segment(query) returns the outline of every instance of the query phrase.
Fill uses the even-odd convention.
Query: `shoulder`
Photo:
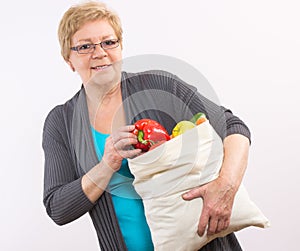
[[[45,133],[52,134],[52,135],[66,129],[67,124],[72,120],[74,110],[74,106],[77,100],[77,99],[80,92],[79,90],[74,96],[63,104],[56,105],[54,108],[53,107],[45,118],[43,132]]]
[[[126,80],[131,79],[135,80],[140,79],[147,79],[151,80],[156,79],[173,79],[177,77],[173,74],[167,71],[161,70],[146,70],[148,71],[134,72],[136,73],[128,72],[122,72],[122,80]]]
[[[146,70],[148,71],[144,71],[135,73],[122,72],[122,81],[125,85],[127,88],[142,89],[159,89],[163,90],[172,91],[176,90],[176,88],[182,86],[182,85],[187,86],[188,86],[185,82],[172,73],[162,70]]]
[[[187,83],[178,77],[178,76],[166,71],[158,70],[151,70],[135,73],[131,73],[123,72],[122,79],[122,87],[124,95],[126,98],[136,93],[148,91],[146,92],[150,95],[151,94],[155,95],[160,94],[179,99],[184,102],[188,102],[197,92],[197,88]]]

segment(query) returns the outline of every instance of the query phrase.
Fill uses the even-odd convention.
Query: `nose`
[[[106,56],[107,54],[105,50],[101,47],[101,44],[96,44],[94,52],[92,54],[94,59],[95,58],[101,58]]]

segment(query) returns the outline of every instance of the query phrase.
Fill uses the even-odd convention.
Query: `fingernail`
[[[183,199],[187,199],[189,196],[189,194],[187,193],[183,194],[182,197]]]
[[[200,233],[199,231],[197,232],[200,237],[204,236],[203,235],[203,233]]]

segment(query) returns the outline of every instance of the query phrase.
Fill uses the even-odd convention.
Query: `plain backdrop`
[[[244,250],[266,251],[296,250],[298,245],[300,201],[298,193],[300,189],[299,174],[300,167],[299,134],[300,123],[299,100],[300,34],[299,30],[300,18],[299,11],[300,5],[298,0],[213,0],[163,1],[159,0],[145,1],[138,0],[122,1],[104,1],[119,14],[122,20],[124,31],[124,57],[151,54],[171,56],[184,61],[202,73],[214,89],[223,105],[229,108],[246,122],[252,133],[252,143],[248,168],[244,180],[251,197],[271,222],[272,226],[268,229],[248,228],[236,233]],[[1,193],[0,220],[0,249],[7,251],[28,251],[53,250],[60,251],[99,250],[96,235],[88,214],[66,226],[56,226],[47,215],[42,203],[43,181],[43,154],[41,146],[41,139],[44,120],[50,110],[56,105],[65,102],[80,88],[81,83],[77,74],[70,71],[60,55],[60,50],[57,38],[57,27],[60,19],[69,6],[77,1],[65,0],[23,1],[7,1],[1,6],[0,21],[1,125],[1,170],[0,189]]]

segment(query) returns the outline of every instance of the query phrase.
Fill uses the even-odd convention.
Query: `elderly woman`
[[[205,185],[193,189],[182,197],[187,200],[201,197],[204,201],[203,210],[199,221],[198,234],[203,235],[206,230],[208,235],[222,231],[228,227],[234,198],[242,179],[246,166],[249,145],[250,133],[245,124],[228,110],[211,102],[196,91],[193,87],[186,84],[175,76],[167,72],[155,71],[140,73],[127,73],[121,71],[122,50],[122,30],[119,17],[100,2],[88,2],[71,7],[64,15],[60,23],[58,32],[62,56],[73,71],[78,73],[82,82],[82,87],[75,96],[64,104],[56,106],[49,114],[46,119],[43,132],[43,147],[45,155],[44,194],[44,202],[48,215],[59,225],[66,224],[89,212],[96,230],[101,250],[154,250],[149,228],[147,224],[142,201],[136,193],[132,184],[133,177],[128,168],[127,159],[140,154],[140,150],[129,147],[137,143],[137,138],[132,132],[134,128],[133,123],[141,118],[150,118],[156,120],[166,127],[169,133],[177,122],[187,118],[199,111],[206,113],[212,125],[223,140],[224,150],[224,159],[219,178]],[[241,250],[233,233],[222,238],[216,238],[200,250]]]

